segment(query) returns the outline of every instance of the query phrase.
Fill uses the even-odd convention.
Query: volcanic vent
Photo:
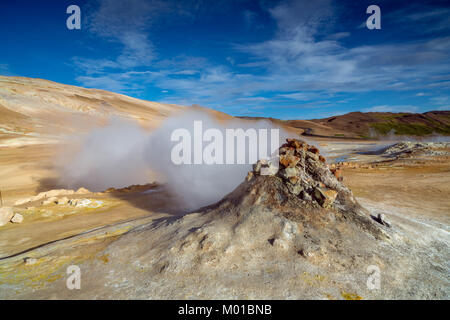
[[[249,172],[246,179],[240,186],[218,203],[203,210],[207,212],[214,212],[223,215],[232,214],[238,217],[244,217],[249,211],[253,212],[258,209],[270,211],[274,215],[280,215],[294,222],[315,224],[322,223],[326,224],[333,221],[348,222],[356,225],[377,238],[382,238],[387,235],[380,226],[373,222],[367,211],[358,204],[351,191],[342,182],[340,169],[330,169],[325,160],[317,148],[297,139],[288,139],[286,143],[279,148],[279,167],[274,166],[270,161],[262,160],[253,165],[253,171]]]
[[[181,218],[165,219],[138,228],[123,236],[104,252],[111,258],[111,263],[98,269],[116,279],[129,279],[123,292],[124,296],[146,297],[145,292],[151,292],[153,297],[164,298],[177,298],[194,297],[220,298],[245,297],[264,298],[309,297],[313,296],[322,297],[322,293],[313,291],[300,275],[320,272],[330,275],[336,272],[340,275],[353,269],[362,271],[364,278],[366,265],[377,264],[379,244],[388,238],[389,228],[372,220],[367,212],[357,203],[349,189],[329,169],[324,157],[320,155],[318,149],[299,140],[289,139],[279,150],[279,171],[269,161],[259,161],[241,184],[233,191],[216,204],[201,209],[196,213],[187,214]],[[320,286],[336,287],[329,276]],[[269,291],[263,283],[273,283]],[[282,286],[273,286],[278,281],[284,282]],[[262,176],[262,171],[270,174]],[[365,285],[365,279],[360,281]]]

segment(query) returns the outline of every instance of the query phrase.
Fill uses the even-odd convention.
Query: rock
[[[80,200],[81,199],[73,199],[69,200],[68,204],[72,206],[77,206],[77,205]]]
[[[296,150],[295,148],[288,146],[284,147],[281,147],[279,150],[279,154],[281,154],[294,155]]]
[[[300,160],[300,158],[294,155],[286,154],[282,154],[280,157],[280,164],[284,166],[286,168],[291,167],[289,168],[295,167]]]
[[[304,258],[311,257],[314,255],[313,253],[304,249],[300,249],[298,252],[298,254],[304,257]]]
[[[296,139],[288,139],[290,138],[286,139],[287,143],[292,147],[296,149],[300,149],[303,148],[303,142]]]
[[[291,193],[295,195],[299,195],[303,190],[303,186],[300,184],[296,184],[288,183],[287,185],[288,189]]]
[[[304,190],[305,191],[302,191],[300,196],[301,198],[302,199],[309,202],[312,201],[312,197],[309,193]]]
[[[449,152],[445,151],[440,152],[435,149],[446,149],[450,148],[450,142],[436,142],[438,143],[430,142],[419,142],[403,141],[389,146],[384,150],[383,155],[387,157],[404,156],[411,154],[414,154],[419,152],[429,156],[442,155],[449,155]]]
[[[17,200],[14,204],[15,206],[19,206],[32,201],[31,198],[25,198],[23,199]]]
[[[314,154],[319,155],[319,149],[317,147],[313,146],[309,146],[308,150],[307,148],[308,152],[310,152]]]
[[[92,202],[91,200],[87,199],[71,199],[69,202],[69,203],[71,206],[80,207],[85,207],[89,206]]]
[[[285,251],[289,249],[289,245],[288,241],[287,241],[283,239],[274,239],[273,244],[273,246]]]
[[[283,144],[279,151],[279,161],[280,171],[274,165],[272,170],[271,162],[262,159],[253,165],[253,175],[247,175],[247,182],[251,182],[254,177],[259,178],[258,175],[274,175],[282,179],[285,187],[289,193],[298,197],[306,202],[308,207],[315,206],[327,207],[334,203],[339,192],[349,201],[351,200],[351,192],[339,181],[342,181],[342,172],[337,165],[334,165],[332,171],[326,163],[326,159],[319,152],[317,148],[306,143],[295,139],[286,139],[287,143]],[[264,170],[269,171],[269,174],[263,174]]]
[[[379,213],[376,217],[372,216],[373,219],[379,223],[385,226],[390,227],[391,225],[386,219],[385,215],[381,213]]]
[[[48,199],[43,201],[42,204],[42,205],[46,205],[55,204],[57,203],[58,199],[57,197],[52,197]]]
[[[33,265],[37,263],[37,259],[29,257],[25,257],[27,258],[24,258],[24,261],[25,265],[29,266]]]
[[[271,161],[267,161],[261,160],[260,159],[261,163],[260,175],[263,175],[272,176],[278,173],[279,167],[274,165]]]
[[[337,196],[337,191],[330,189],[316,187],[314,191],[314,197],[319,204],[323,207],[327,207],[334,203],[335,200]]]
[[[86,194],[90,193],[90,190],[89,190],[85,188],[82,187],[80,188],[76,191],[76,194]]]
[[[46,198],[52,198],[64,195],[71,195],[75,193],[74,190],[58,189],[56,190],[52,190],[42,193],[37,196],[44,194]]]
[[[316,161],[320,160],[319,159],[319,155],[311,152],[309,151],[306,152],[306,157],[310,159],[312,159]]]
[[[294,185],[300,182],[301,181],[299,177],[298,176],[294,176],[292,177],[291,177],[288,179],[290,183]]]
[[[253,164],[253,171],[255,174],[259,174],[260,172],[261,167],[262,163],[261,160],[259,161],[256,162],[258,163]]]
[[[13,223],[22,223],[23,221],[23,216],[21,214],[17,213],[11,218],[10,222],[11,221]]]
[[[297,168],[293,167],[290,167],[280,170],[280,176],[286,179],[290,179],[289,178],[298,176],[299,172],[299,170]]]
[[[269,161],[265,159],[260,159],[262,160],[258,160],[258,162],[253,165],[253,173],[257,175],[274,175],[278,172],[279,168],[272,163],[272,161]]]
[[[342,169],[331,169],[331,171],[336,178],[340,181],[344,180],[343,179],[343,173]]]
[[[56,190],[52,190],[44,192],[42,192],[37,195],[32,197],[19,200],[15,202],[15,205],[18,206],[27,203],[31,202],[38,201],[48,198],[54,198],[59,196],[68,195],[72,195],[76,192],[73,190],[60,189]]]
[[[64,205],[68,204],[69,200],[67,197],[65,197],[58,199],[57,202],[58,205]]]
[[[3,226],[7,224],[11,220],[14,215],[13,208],[11,207],[0,207],[0,226]]]

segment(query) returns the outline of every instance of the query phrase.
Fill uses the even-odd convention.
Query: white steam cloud
[[[172,148],[179,142],[171,142],[171,136],[174,130],[181,128],[187,129],[194,140],[194,121],[202,121],[203,132],[210,128],[220,129],[225,139],[225,129],[268,129],[268,151],[270,151],[270,129],[276,129],[270,121],[253,121],[229,120],[220,122],[205,112],[195,111],[189,111],[167,119],[160,127],[150,133],[146,132],[136,124],[120,119],[113,119],[108,126],[97,128],[91,132],[83,139],[77,152],[69,161],[65,160],[61,176],[61,182],[68,187],[85,187],[95,191],[100,191],[112,187],[118,188],[136,184],[143,184],[155,181],[166,184],[168,189],[174,196],[177,201],[187,209],[193,209],[216,202],[242,182],[251,167],[248,163],[249,155],[248,140],[246,145],[247,149],[246,164],[219,164],[209,165],[205,164],[177,165],[172,162],[171,157]],[[284,131],[279,130],[280,144],[288,136]],[[204,142],[203,147],[211,143]]]

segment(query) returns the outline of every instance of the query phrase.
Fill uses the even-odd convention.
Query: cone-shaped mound
[[[272,162],[265,160],[261,160],[256,163],[244,182],[217,204],[205,208],[201,211],[222,215],[232,214],[238,217],[244,215],[250,210],[254,211],[258,208],[270,211],[275,215],[279,215],[295,222],[304,223],[322,224],[334,221],[344,221],[355,224],[363,230],[370,233],[377,238],[382,238],[387,236],[382,227],[371,219],[367,211],[357,203],[351,191],[341,181],[340,172],[335,169],[331,170],[317,148],[299,140],[293,139],[287,139],[287,143],[281,147],[275,161],[279,161],[279,167],[274,166]]]
[[[98,266],[107,275],[113,274],[115,279],[129,279],[128,287],[120,289],[121,295],[146,298],[148,292],[159,298],[184,298],[189,297],[212,298],[323,298],[325,289],[337,296],[341,292],[335,281],[343,274],[355,269],[359,274],[359,285],[366,286],[366,266],[379,263],[378,243],[388,241],[389,228],[372,220],[367,213],[355,200],[350,190],[344,186],[328,167],[324,159],[315,148],[297,140],[289,140],[287,144],[280,148],[279,171],[268,161],[260,161],[254,165],[254,169],[238,187],[216,204],[201,209],[196,213],[187,214],[181,218],[164,219],[136,229],[116,241],[104,253],[110,257],[110,264]],[[324,281],[314,287],[302,277],[310,274],[327,274]],[[97,276],[91,275],[93,283],[100,281]],[[107,283],[115,282],[108,277]]]

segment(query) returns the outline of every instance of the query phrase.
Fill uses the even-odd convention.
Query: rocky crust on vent
[[[323,220],[331,214],[333,219],[344,220],[357,224],[361,228],[378,238],[386,237],[387,235],[370,217],[367,211],[358,204],[351,191],[342,182],[342,172],[337,168],[330,169],[325,159],[316,147],[296,139],[287,139],[286,143],[280,147],[278,156],[275,161],[280,162],[278,167],[268,160],[259,160],[248,174],[245,181],[234,191],[217,204],[205,209],[208,210],[220,210],[223,206],[227,212],[234,206],[239,212],[244,208],[256,205],[268,208],[275,213],[280,213],[286,217],[297,221],[309,218],[317,222]]]

